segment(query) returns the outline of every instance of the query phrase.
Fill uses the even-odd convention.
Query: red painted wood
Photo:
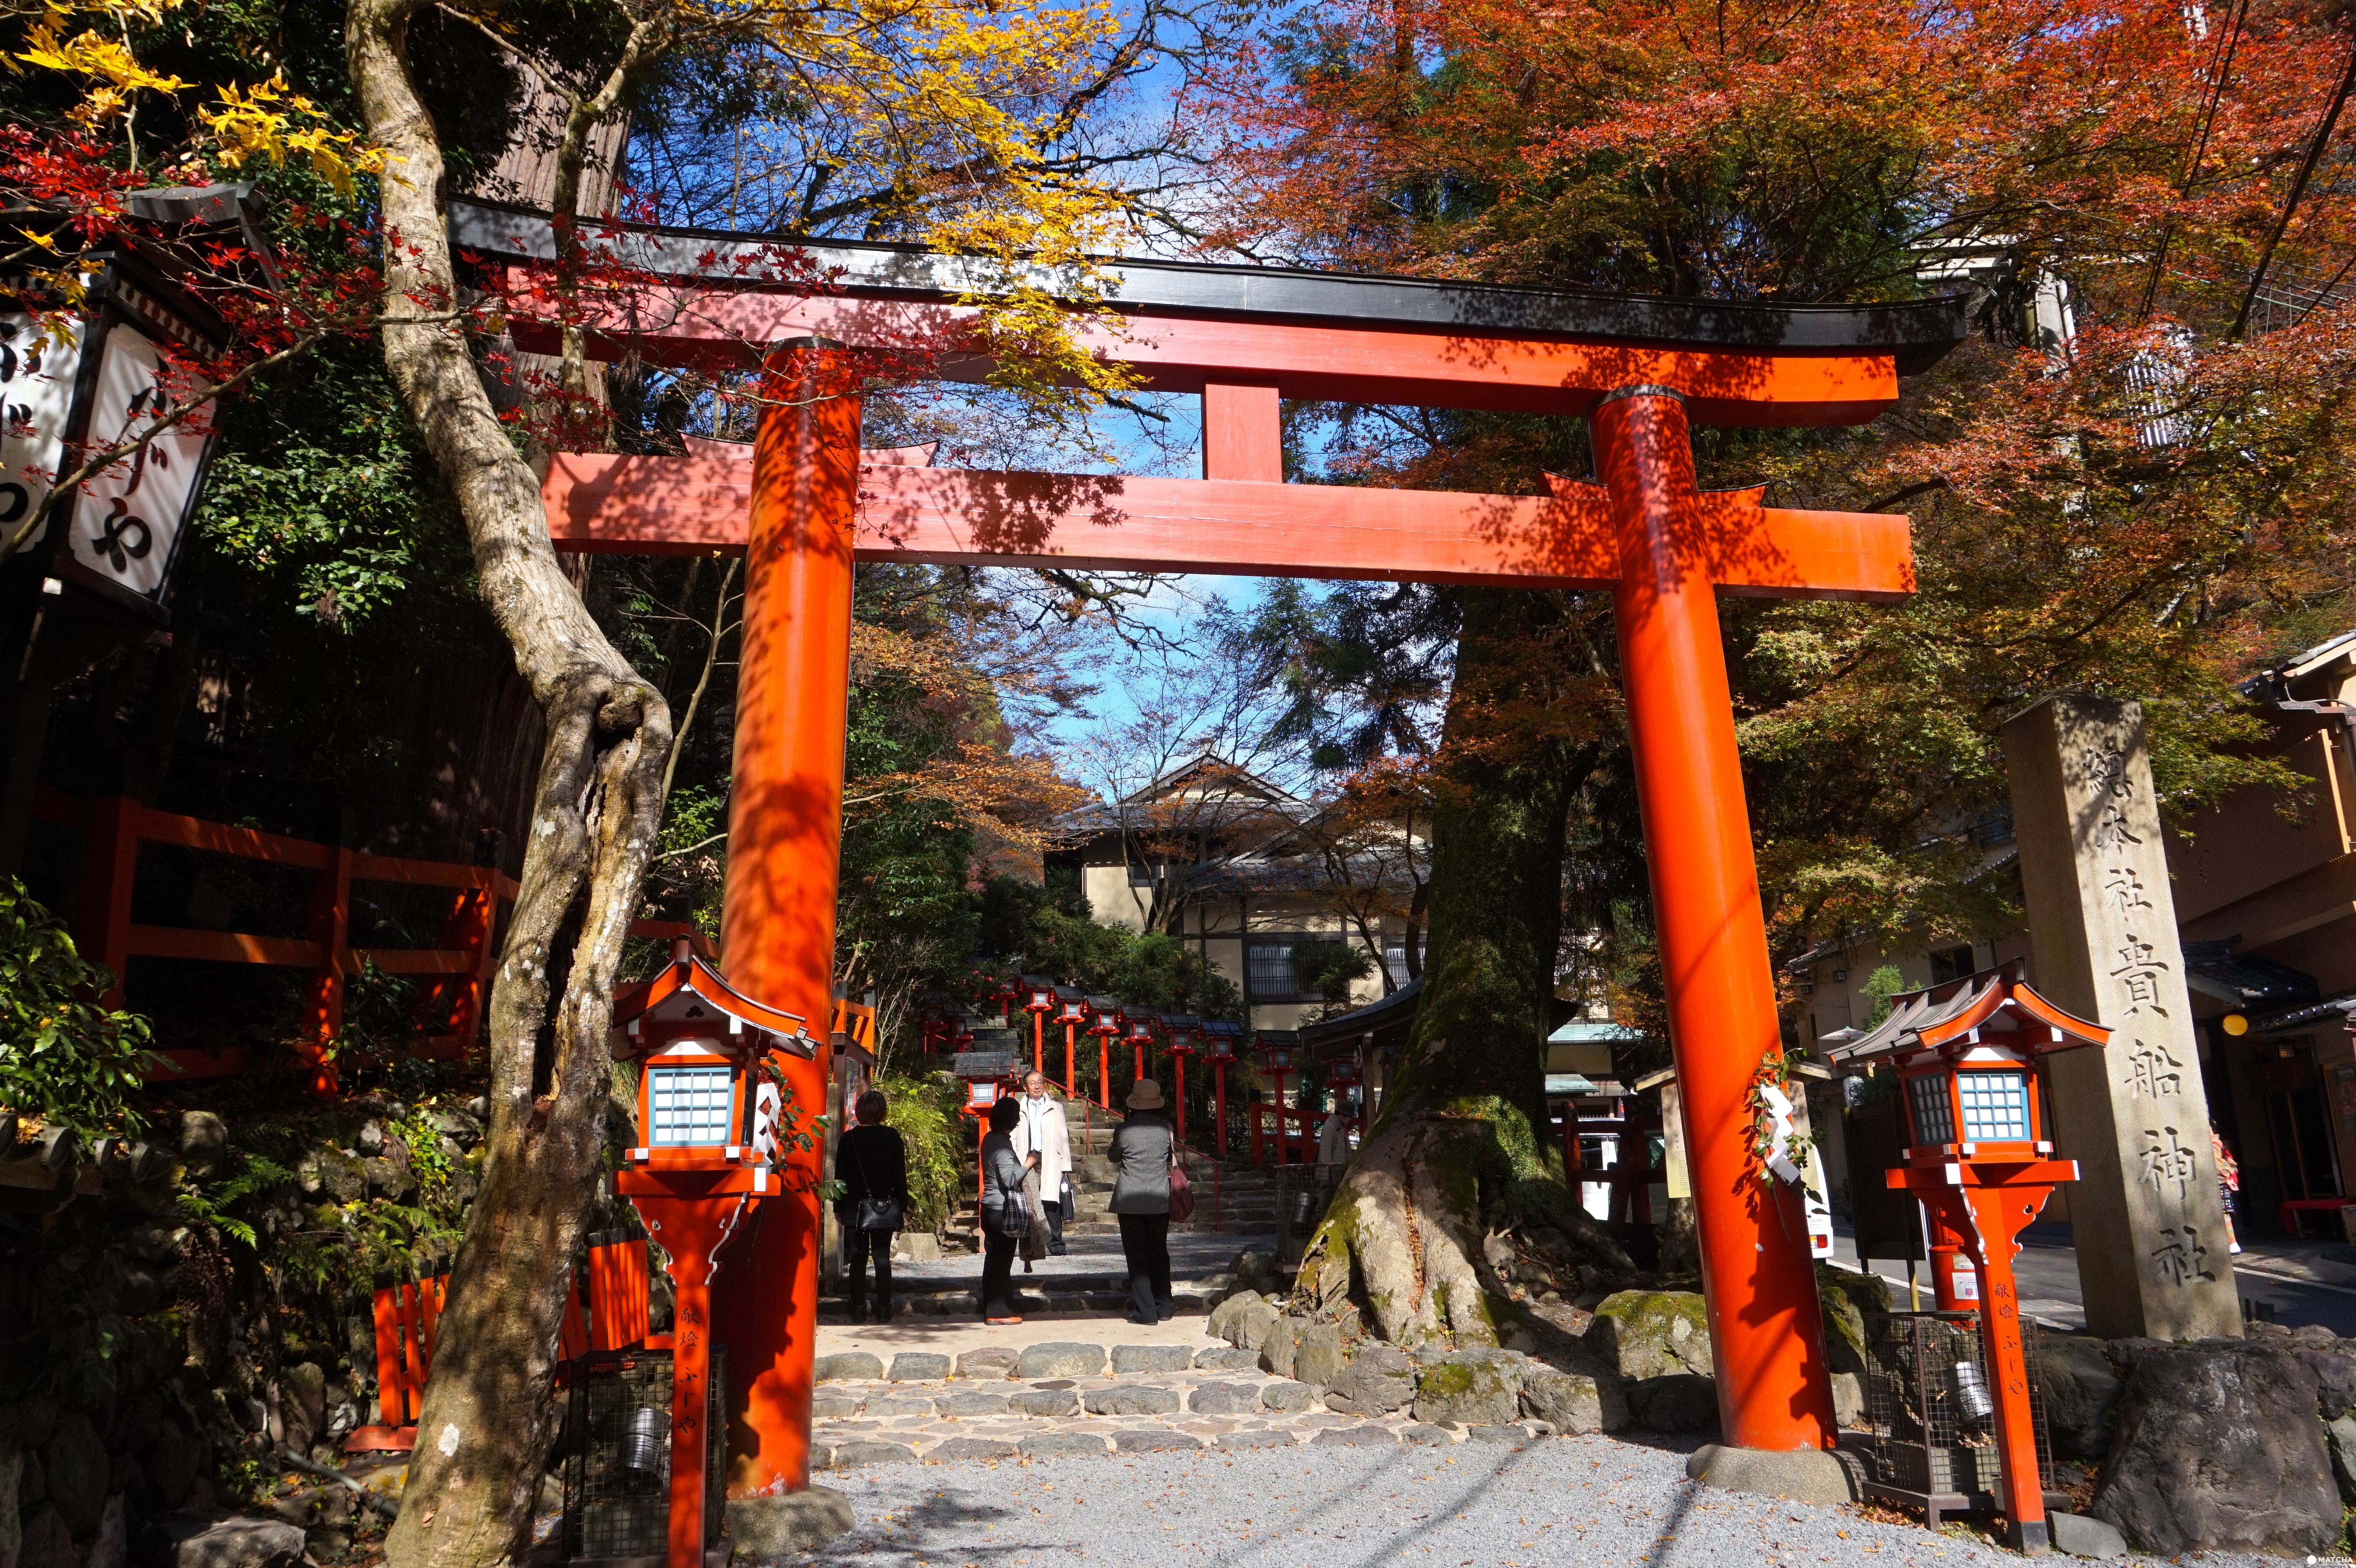
[[[1212,381],[1204,386],[1202,397],[1203,473],[1205,478],[1276,483],[1283,482],[1279,390],[1275,384],[1255,385]]]
[[[1813,426],[1865,423],[1896,403],[1898,377],[1890,353],[1798,353],[1650,346],[1409,325],[1383,327],[1141,315],[1073,324],[1074,336],[1091,351],[1131,366],[1152,390],[1200,392],[1208,382],[1245,378],[1275,385],[1283,397],[1584,416],[1612,389],[1644,384],[1673,387],[1687,396],[1697,422],[1744,426]],[[813,335],[903,356],[936,357],[933,378],[978,379],[990,372],[988,358],[970,353],[976,310],[948,304],[684,288],[649,291],[629,302],[630,318],[610,335],[593,332],[592,356],[611,358],[626,351],[646,363],[744,370],[757,361],[757,346]],[[509,316],[517,344],[532,352],[555,353],[560,346],[554,323]]]
[[[770,357],[753,464],[732,465],[748,475],[751,548],[747,551],[722,946],[732,981],[744,996],[824,1026],[830,1020],[851,624],[851,532],[859,471],[860,399],[842,386],[839,360],[818,349],[790,347]],[[785,1194],[730,1264],[729,1285],[712,1300],[713,1329],[728,1345],[734,1465],[730,1482],[739,1493],[799,1489],[809,1485],[809,1404],[816,1327],[819,1151],[815,1148],[780,1153]],[[773,1055],[788,1102],[813,1116],[827,1104],[829,1051],[809,1058]]]
[[[1087,571],[1152,571],[1576,588],[1611,587],[1622,571],[1601,488],[1564,483],[1551,496],[1519,496],[1221,480],[1076,476],[868,464],[860,470],[854,557],[862,561],[1052,566]],[[1762,507],[1756,490],[1704,495],[1688,527],[1721,592],[1892,603],[1915,590],[1906,517]],[[556,548],[654,554],[743,550],[751,486],[748,465],[734,459],[558,454],[542,489]]]
[[[398,1286],[376,1290],[373,1302],[374,1341],[380,1388],[380,1414],[384,1427],[399,1427],[410,1418],[404,1392],[407,1381]]]

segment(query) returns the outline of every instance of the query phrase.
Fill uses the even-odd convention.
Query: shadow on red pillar
[[[723,933],[723,958],[732,981],[748,997],[823,1024],[830,1016],[851,613],[852,547],[861,418],[855,361],[814,340],[776,348],[765,363],[764,400],[755,448]],[[780,1155],[785,1188],[732,1247],[713,1305],[714,1332],[729,1350],[731,1496],[797,1490],[809,1485],[809,1400],[818,1294],[819,1156],[815,1150]],[[825,1061],[774,1056],[803,1132],[826,1105]]]
[[[1831,1447],[1837,1435],[1804,1220],[1797,1202],[1755,1167],[1751,1089],[1762,1062],[1782,1048],[1711,571],[1710,507],[1697,496],[1684,401],[1668,389],[1637,388],[1611,395],[1590,419],[1599,478],[1607,489],[1622,561],[1615,613],[1695,1199],[1724,1442],[1741,1447],[1782,1451]]]

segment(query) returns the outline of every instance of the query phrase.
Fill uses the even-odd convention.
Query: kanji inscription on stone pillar
[[[2240,1336],[2241,1321],[2164,848],[2139,704],[2073,694],[2045,699],[2004,727],[2036,986],[2058,1006],[2115,1030],[2108,1049],[2058,1054],[2048,1062],[2059,1154],[2083,1168],[2068,1196],[2090,1334],[2172,1339]]]

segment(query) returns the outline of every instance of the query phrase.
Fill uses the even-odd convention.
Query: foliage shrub
[[[963,1142],[970,1134],[958,1109],[962,1094],[958,1081],[945,1074],[901,1075],[879,1074],[873,1084],[889,1101],[886,1123],[900,1133],[906,1147],[910,1201],[906,1228],[913,1231],[938,1230],[955,1211],[962,1183],[959,1160]]]
[[[138,1015],[108,1008],[99,1000],[114,982],[107,969],[83,960],[61,923],[11,878],[0,885],[0,1105],[83,1134],[108,1130],[138,1131],[142,1122],[129,1102],[141,1087],[145,1067],[151,1061],[149,1024]]]

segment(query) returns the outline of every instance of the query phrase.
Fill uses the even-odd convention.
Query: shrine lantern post
[[[1076,987],[1058,987],[1055,993],[1057,1009],[1053,1019],[1063,1027],[1065,1049],[1065,1078],[1063,1086],[1067,1095],[1076,1096],[1078,1092],[1076,1072],[1076,1034],[1087,1021],[1087,997]]]
[[[1174,1077],[1176,1139],[1182,1147],[1186,1142],[1185,1059],[1196,1052],[1199,1021],[1194,1015],[1170,1015],[1165,1021],[1167,1035],[1166,1052],[1172,1059]]]
[[[626,1151],[614,1189],[631,1200],[661,1249],[675,1287],[667,1568],[704,1568],[711,1491],[725,1478],[709,1475],[712,1284],[722,1250],[754,1204],[783,1192],[781,1146],[794,1137],[798,1124],[788,1123],[783,1077],[768,1065],[772,1052],[813,1061],[819,1047],[800,1019],[745,997],[681,938],[674,944],[671,965],[650,981],[626,988],[616,998],[613,1055],[642,1066],[637,1111],[640,1145]]]
[[[1155,1042],[1155,1026],[1160,1020],[1160,1014],[1141,1011],[1129,1013],[1126,1040],[1134,1049],[1134,1069],[1132,1083],[1148,1075],[1148,1052]]]
[[[1215,1074],[1214,1103],[1217,1138],[1217,1152],[1223,1158],[1227,1153],[1228,1131],[1225,1093],[1226,1069],[1237,1058],[1236,1047],[1239,1031],[1238,1026],[1222,1021],[1213,1021],[1204,1026],[1207,1059],[1213,1066]]]
[[[1046,1017],[1058,1009],[1058,987],[1049,977],[1025,975],[1020,978],[1020,994],[1023,1008],[1031,1016],[1033,1022],[1033,1070],[1044,1073],[1044,1029]]]
[[[2019,1233],[2039,1215],[2057,1183],[2078,1179],[2076,1161],[2055,1158],[2039,1090],[2041,1061],[2060,1051],[2106,1046],[2110,1029],[2060,1010],[2026,985],[2022,962],[1893,997],[1890,1016],[1872,1030],[1827,1052],[1837,1071],[1854,1073],[1892,1069],[1908,1121],[1902,1166],[1886,1172],[1888,1187],[1914,1195],[1944,1230],[1960,1240],[1976,1273],[1979,1317],[2008,1520],[2007,1544],[2038,1556],[2051,1550],[2013,1264]]]
[[[1094,1019],[1086,1031],[1097,1038],[1098,1044],[1098,1101],[1103,1108],[1110,1110],[1109,1047],[1111,1040],[1122,1033],[1127,1022],[1123,1005],[1114,997],[1090,996],[1087,1002]]]

